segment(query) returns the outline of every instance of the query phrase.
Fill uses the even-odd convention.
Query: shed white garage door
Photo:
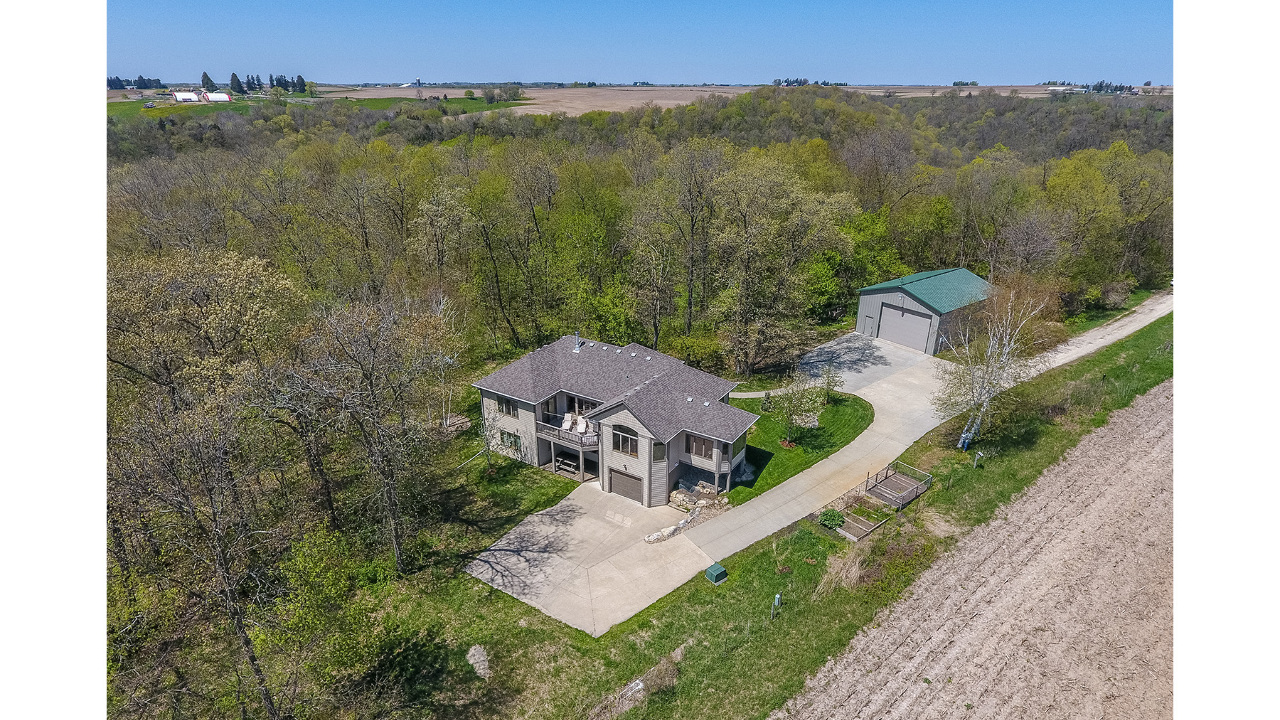
[[[884,304],[881,308],[878,337],[923,352],[929,352],[928,343],[931,317],[923,313],[897,306]]]
[[[643,495],[642,480],[638,477],[610,469],[611,487],[613,493],[619,494],[635,501],[639,503],[643,503]]]

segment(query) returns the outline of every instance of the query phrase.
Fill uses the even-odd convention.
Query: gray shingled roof
[[[474,383],[477,388],[536,404],[560,391],[601,402],[597,413],[621,403],[654,435],[665,442],[682,430],[732,442],[754,423],[757,416],[719,401],[737,384],[685,365],[677,359],[637,344],[620,346],[584,339],[579,352],[574,353],[575,336],[565,336],[528,354]]]

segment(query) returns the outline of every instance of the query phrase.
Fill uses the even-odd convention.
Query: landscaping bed
[[[757,475],[750,483],[733,487],[728,494],[730,503],[736,505],[743,503],[777,485],[832,454],[852,441],[871,424],[874,412],[871,405],[857,396],[833,392],[830,403],[820,412],[817,428],[800,428],[791,435],[797,446],[790,449],[781,445],[787,434],[784,425],[774,414],[761,409],[762,400],[757,398],[740,399],[730,398],[730,404],[761,416],[747,436],[746,461],[754,467]]]

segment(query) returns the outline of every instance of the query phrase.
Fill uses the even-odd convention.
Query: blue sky
[[[1031,84],[1050,80],[1172,83],[1172,2],[1075,0],[974,1],[898,0],[767,2],[532,2],[517,0],[458,2],[363,2],[320,0],[304,3],[109,0],[107,11],[108,74],[134,78],[140,74],[175,82],[198,80],[203,70],[222,83],[232,74],[297,74],[321,82],[492,81],[570,81],[682,83],[760,83],[787,76],[861,84],[949,84],[955,80],[976,80],[982,84]]]

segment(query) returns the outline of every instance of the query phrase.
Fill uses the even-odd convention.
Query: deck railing
[[[583,448],[599,446],[599,433],[589,428],[587,432],[581,433],[571,430],[562,430],[558,424],[554,425],[546,422],[536,421],[536,430],[538,434]],[[545,417],[552,418],[558,417],[549,415]]]

